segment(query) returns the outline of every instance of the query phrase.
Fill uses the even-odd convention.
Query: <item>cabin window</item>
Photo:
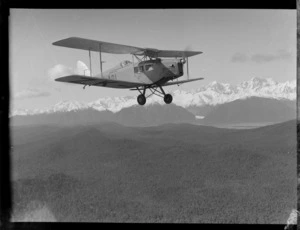
[[[139,66],[139,68],[140,72],[144,72],[144,66]]]
[[[148,65],[145,65],[145,71],[149,71],[153,70],[152,64]]]
[[[139,71],[138,72],[138,67],[134,67],[134,73],[138,73]]]

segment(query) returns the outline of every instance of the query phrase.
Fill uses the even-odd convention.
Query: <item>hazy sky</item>
[[[79,60],[88,65],[88,51],[52,46],[55,41],[74,36],[115,43],[140,47],[175,50],[183,50],[187,48],[196,51],[202,51],[203,54],[189,58],[190,78],[202,77],[206,79],[195,83],[189,83],[179,86],[166,87],[166,90],[198,88],[213,81],[235,84],[248,80],[253,77],[270,77],[279,82],[296,79],[296,10],[257,10],[195,9],[183,10],[179,9],[161,10],[103,10],[27,9],[12,9],[10,13],[10,85],[13,108],[43,108],[54,104],[62,100],[76,100],[84,102],[89,102],[104,97],[131,95],[137,95],[137,93],[124,89],[113,89],[101,87],[87,87],[84,91],[81,85],[66,84],[52,81],[56,71],[62,68],[74,71]],[[104,70],[113,66],[126,59],[132,60],[129,55],[119,55],[103,54],[104,64]],[[99,72],[99,57],[97,53],[93,53],[93,73]]]

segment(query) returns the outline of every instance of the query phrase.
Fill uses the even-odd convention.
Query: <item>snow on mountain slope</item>
[[[30,110],[28,109],[20,109],[13,111],[12,116],[19,115],[33,115],[37,114],[50,113],[65,112],[76,111],[85,109],[89,108],[89,106],[83,103],[76,101],[62,101],[52,106],[47,108]]]
[[[85,104],[77,101],[62,101],[56,104],[52,107],[46,112],[64,112],[75,111],[85,109],[89,107]]]
[[[256,97],[271,98],[279,100],[285,99],[286,100],[296,100],[296,80],[279,83],[270,78],[253,78],[248,81],[243,82],[237,85],[232,85],[225,83],[212,82],[206,86],[193,90],[186,91],[182,90],[176,90],[172,92],[174,104],[185,108],[194,107],[199,107],[207,105],[213,106],[249,97]],[[105,97],[89,103],[83,103],[75,101],[62,101],[49,108],[32,110],[24,109],[20,109],[13,111],[12,116],[19,115],[28,115],[46,113],[76,111],[91,108],[101,111],[109,110],[115,113],[123,109],[137,104],[136,97],[124,96],[126,97]],[[161,97],[153,96],[149,98],[148,97],[146,105],[157,104],[164,104],[164,103]]]
[[[113,112],[117,112],[121,110],[123,108],[130,107],[136,104],[136,100],[133,99],[135,98],[129,97],[115,97],[113,98],[107,97],[103,98],[101,98],[93,102],[88,103],[88,106],[95,109],[99,111],[108,110],[112,111]]]
[[[243,82],[241,84],[234,86],[229,84],[214,82],[193,92],[177,90],[173,92],[174,98],[174,103],[181,106],[186,107],[192,106],[215,105],[222,104],[236,100],[245,98],[250,97],[258,97],[271,98],[281,100],[279,99],[296,100],[296,81],[288,81],[284,83],[278,83],[274,81],[270,78],[265,79],[261,78],[252,78],[251,80]]]

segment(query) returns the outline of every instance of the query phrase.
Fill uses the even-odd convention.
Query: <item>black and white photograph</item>
[[[9,117],[12,205],[11,222],[169,223],[226,224],[296,224],[297,214],[297,28],[297,9],[287,9],[49,9],[11,8],[9,18]]]

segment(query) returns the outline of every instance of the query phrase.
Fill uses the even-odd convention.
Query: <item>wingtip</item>
[[[76,37],[70,37],[63,39],[53,42],[52,45],[55,45],[60,46],[60,44],[61,42],[66,40],[71,39],[78,38]]]
[[[70,76],[62,76],[62,77],[58,77],[58,78],[54,79],[55,81],[61,82],[64,81],[69,78],[68,77],[70,77]],[[71,75],[72,76],[72,75]]]
[[[204,53],[201,51],[191,51],[190,55],[187,55],[190,57]]]
[[[59,44],[62,40],[59,40],[52,43],[52,45],[54,45],[58,46]]]

